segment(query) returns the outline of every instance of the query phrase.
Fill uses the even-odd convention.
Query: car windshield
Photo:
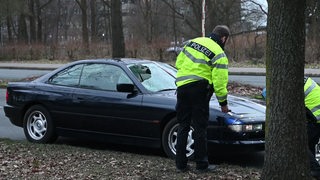
[[[175,81],[175,77],[167,71],[162,67],[155,63],[146,63],[142,64],[139,64],[129,65],[129,68],[132,72],[146,89],[153,92],[163,91],[170,90],[175,90],[176,88]]]

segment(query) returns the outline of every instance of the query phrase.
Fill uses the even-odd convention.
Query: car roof
[[[128,64],[132,64],[143,63],[152,62],[152,60],[143,59],[133,58],[108,58],[102,59],[103,58],[99,59],[92,59],[80,60],[73,62],[74,64],[83,63],[105,63],[105,62],[118,64],[121,63],[128,65]]]
[[[124,66],[132,64],[151,63],[155,62],[153,60],[134,58],[99,58],[97,59],[93,59],[77,60],[66,64],[42,76],[35,80],[36,81],[43,81],[48,79],[49,77],[67,67],[69,67],[77,64],[88,63],[103,63],[118,64],[123,64]]]

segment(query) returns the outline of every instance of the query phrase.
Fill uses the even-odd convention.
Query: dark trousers
[[[316,161],[315,156],[315,146],[318,142],[320,137],[320,123],[308,122],[307,127],[308,138],[309,152],[310,164],[311,170],[320,170],[320,167],[318,162]]]
[[[212,95],[212,90],[211,85],[209,85],[207,81],[196,81],[182,86],[177,88],[177,104],[176,108],[177,112],[177,119],[179,124],[177,137],[176,154],[176,167],[183,170],[187,165],[186,149],[188,133],[190,129],[190,125],[193,125],[194,131],[192,135],[194,140],[194,157],[196,164],[196,169],[204,169],[208,167],[207,142],[207,130],[209,114],[209,101]]]

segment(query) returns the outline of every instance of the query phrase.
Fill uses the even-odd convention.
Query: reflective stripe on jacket
[[[305,78],[304,92],[305,94],[305,106],[310,110],[317,120],[317,123],[320,123],[320,87],[315,81],[310,78]]]
[[[219,102],[220,103],[226,102],[228,93],[227,89],[228,77],[228,60],[222,48],[215,42],[211,39],[207,37],[200,37],[192,40],[188,43],[177,57],[176,66],[178,70],[176,84],[178,87],[192,82],[204,79],[208,80],[209,84],[213,84],[214,91]]]

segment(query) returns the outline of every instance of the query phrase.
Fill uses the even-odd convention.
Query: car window
[[[49,79],[48,83],[53,84],[67,86],[78,86],[79,82],[79,80],[83,66],[82,64],[80,65],[78,65],[72,66],[61,71],[53,76]]]
[[[83,67],[82,77],[81,75],[80,83],[80,87],[85,88],[95,89],[102,90],[116,91],[118,89],[116,88],[118,83],[129,83],[133,84],[132,82],[121,68],[113,65],[103,64],[88,64]]]
[[[94,64],[88,63],[90,64],[86,64],[76,65],[65,69],[65,70],[61,71],[50,78],[48,82],[51,84],[67,86],[84,88],[91,89],[103,90],[116,91],[117,84],[120,83],[133,84],[133,82],[121,68],[113,65],[103,64]]]
[[[146,63],[144,64],[139,64],[131,65],[129,68],[136,77],[141,83],[144,87],[150,91],[156,92],[159,91],[176,89],[175,81],[175,77],[169,73],[167,72],[158,65],[154,63]]]

